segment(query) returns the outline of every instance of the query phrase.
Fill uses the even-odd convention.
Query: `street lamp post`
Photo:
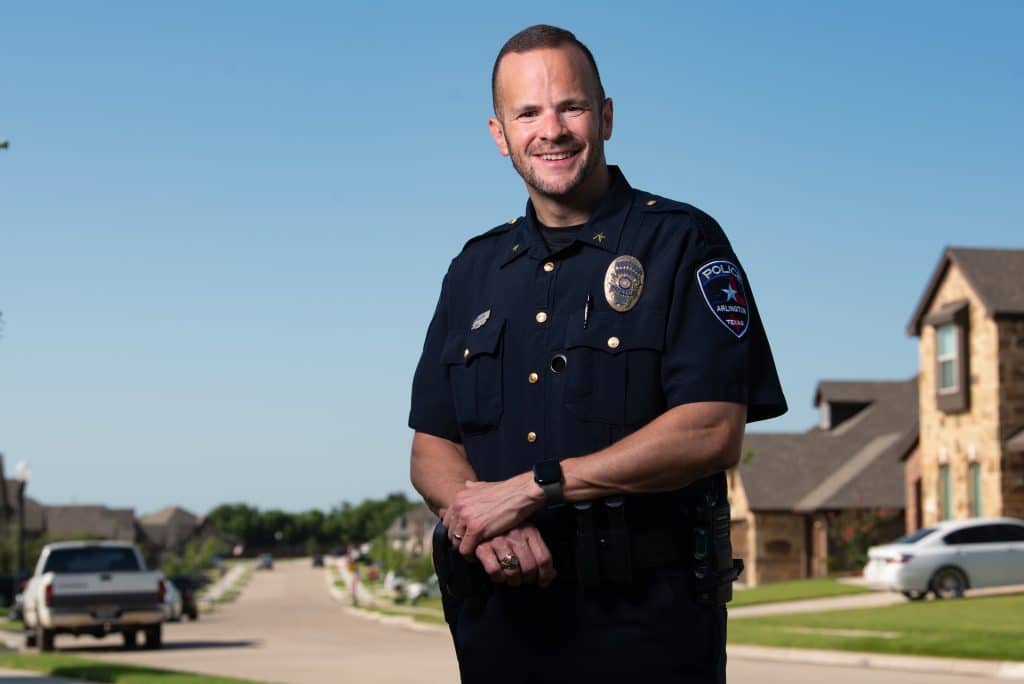
[[[19,581],[25,576],[24,539],[25,532],[24,499],[24,492],[32,471],[23,460],[15,465],[15,474],[17,482],[17,525],[18,535],[16,553],[16,574]]]

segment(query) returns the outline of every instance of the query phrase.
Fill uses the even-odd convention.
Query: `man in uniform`
[[[749,282],[721,229],[711,217],[692,206],[632,188],[618,168],[606,164],[603,143],[611,138],[613,111],[591,52],[568,31],[544,25],[531,27],[511,38],[499,53],[491,79],[495,113],[488,126],[501,154],[510,157],[529,194],[525,213],[469,241],[447,271],[414,380],[409,425],[415,430],[411,464],[412,482],[444,523],[435,544],[446,609],[464,682],[609,682],[639,676],[638,681],[723,682],[725,674],[725,608],[737,571],[728,542],[729,520],[723,472],[738,462],[745,423],[781,415],[787,409]]]

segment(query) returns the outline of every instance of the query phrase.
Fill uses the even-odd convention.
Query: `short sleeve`
[[[461,444],[461,438],[455,415],[447,368],[442,362],[442,352],[447,332],[447,300],[448,276],[443,281],[438,303],[428,329],[422,352],[413,379],[409,426],[413,429]]]
[[[747,405],[747,421],[751,422],[781,416],[787,409],[772,354],[747,276],[720,227],[709,216],[694,217],[695,224],[689,233],[675,281],[672,302],[666,325],[665,352],[662,363],[663,385],[668,408],[688,403],[710,401],[741,403]]]

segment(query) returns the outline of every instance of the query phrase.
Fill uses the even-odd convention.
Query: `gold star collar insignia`
[[[603,240],[606,239],[606,235],[602,232],[599,232],[594,234],[592,239],[593,239],[600,243],[603,243]]]

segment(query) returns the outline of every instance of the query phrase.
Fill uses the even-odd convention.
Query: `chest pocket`
[[[448,368],[457,421],[464,434],[483,433],[498,426],[502,413],[502,350],[502,341],[505,324],[504,319],[492,319],[477,330],[451,332],[447,337],[442,354],[442,361]]]
[[[661,387],[660,359],[664,344],[664,312],[644,310],[626,313],[596,312],[590,314],[586,328],[583,327],[582,312],[571,316],[566,335],[566,379],[565,396],[567,409],[583,420],[618,425],[638,425],[646,423],[664,410],[664,394]]]

